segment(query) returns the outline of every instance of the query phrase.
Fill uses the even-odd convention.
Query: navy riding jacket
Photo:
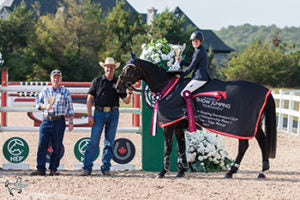
[[[183,60],[181,62],[182,65],[188,66],[188,68],[183,74],[183,76],[187,76],[193,69],[194,71],[192,75],[192,79],[204,81],[208,81],[211,80],[211,79],[208,73],[208,58],[207,53],[205,49],[201,44],[200,47],[196,49],[195,49],[194,53],[192,57],[192,61],[193,62],[189,63]]]

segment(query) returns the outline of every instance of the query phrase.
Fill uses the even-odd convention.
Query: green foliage
[[[300,27],[285,27],[281,29],[274,25],[268,26],[255,26],[248,24],[237,26],[229,26],[218,31],[214,31],[226,44],[238,51],[243,49],[247,47],[251,43],[255,41],[260,40],[271,44],[275,34],[277,34],[281,41],[285,41],[287,47],[299,49],[300,47],[300,37],[299,39],[300,31]]]
[[[5,60],[4,67],[9,67],[10,80],[25,80],[26,76],[26,73],[32,69],[31,65],[27,61],[26,55],[24,53],[26,50],[29,40],[35,39],[34,31],[34,27],[35,21],[33,17],[33,13],[26,10],[26,4],[22,1],[20,5],[13,10],[10,14],[8,18],[4,19],[0,19],[0,53],[1,51]]]
[[[214,78],[222,80],[224,79],[224,76],[221,70],[222,67],[219,65],[218,64],[214,56],[214,54],[212,48],[209,48],[208,54],[208,58],[209,66],[208,68],[209,74],[212,79]]]
[[[185,19],[183,15],[181,18],[179,18],[173,15],[174,14],[167,9],[161,13],[156,15],[150,27],[150,34],[152,39],[155,40],[166,38],[169,43],[174,44],[178,44],[182,45],[184,42],[187,45],[184,54],[187,55],[186,59],[190,61],[194,49],[191,44],[189,40],[191,33],[195,31],[195,30],[196,29],[191,26],[187,26],[185,30],[184,26]]]
[[[104,61],[106,57],[113,57],[122,64],[126,63],[130,57],[130,52],[133,51],[140,55],[141,49],[141,44],[149,40],[147,36],[147,29],[146,25],[142,21],[141,17],[124,9],[125,5],[125,1],[121,0],[122,1],[116,1],[116,6],[110,11],[105,19],[105,24],[104,33],[105,37],[99,54],[99,59]],[[118,68],[116,76],[120,73],[121,68]]]
[[[103,34],[103,29],[104,25],[100,5],[96,3],[91,3],[90,0],[84,0],[79,2],[75,0],[64,0],[64,9],[58,9],[56,15],[41,16],[38,20],[36,27],[37,38],[29,44],[28,58],[31,57],[31,62],[49,72],[55,68],[61,69],[63,72],[65,81],[81,81],[92,80],[95,75],[95,71],[99,71],[97,53],[100,46],[99,40],[102,40]],[[46,77],[41,76],[40,79],[44,79]]]
[[[258,41],[252,43],[245,49],[240,52],[235,54],[227,64],[226,67],[222,68],[222,71],[228,80],[247,80],[252,81],[257,83],[274,87],[292,87],[300,84],[300,61],[299,52],[293,53],[286,53],[279,48],[275,48],[268,44]]]

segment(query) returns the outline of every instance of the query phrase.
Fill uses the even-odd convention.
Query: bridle
[[[128,81],[124,83],[125,87],[131,89],[136,92],[143,92],[143,89],[137,89],[134,85],[134,84],[129,81]],[[132,66],[135,68],[136,71],[136,65],[132,63],[128,63],[123,69],[124,70],[126,70],[127,67]],[[122,81],[123,83],[123,80],[119,79],[121,83]]]

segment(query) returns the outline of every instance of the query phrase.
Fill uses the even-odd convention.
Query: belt
[[[54,121],[64,117],[64,115],[60,115],[58,116],[53,116],[55,117],[48,116],[44,116],[44,118],[50,120],[50,121]]]
[[[110,111],[115,109],[119,107],[117,106],[99,106],[95,105],[95,110],[105,112],[110,112]]]

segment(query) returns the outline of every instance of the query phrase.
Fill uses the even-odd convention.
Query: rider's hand
[[[175,59],[179,61],[180,63],[182,59],[181,56],[175,56]]]

